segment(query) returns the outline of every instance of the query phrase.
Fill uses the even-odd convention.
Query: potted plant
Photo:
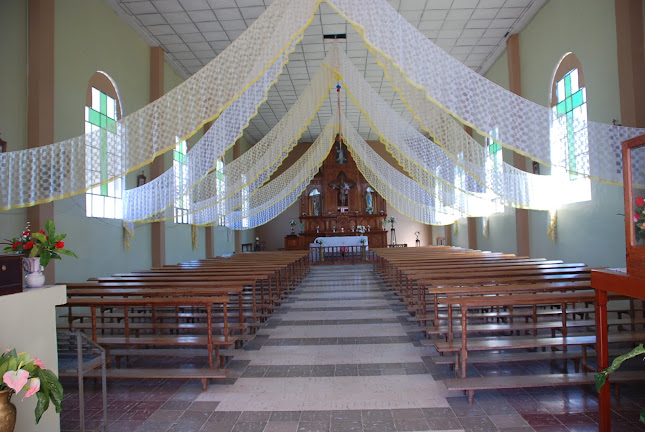
[[[6,403],[13,412],[13,422],[15,426],[15,407],[10,401],[12,395],[25,391],[24,399],[35,394],[37,398],[37,404],[35,410],[35,422],[38,424],[44,412],[53,404],[56,412],[60,413],[62,409],[63,393],[63,388],[55,374],[46,368],[41,360],[25,352],[18,354],[15,349],[0,354],[0,375],[3,379],[0,383],[0,405]]]
[[[4,244],[9,245],[4,248],[4,253],[15,253],[24,255],[23,262],[23,267],[27,273],[26,280],[27,287],[38,287],[44,285],[44,275],[42,275],[42,271],[52,259],[60,260],[62,255],[72,256],[77,258],[76,254],[70,250],[64,249],[65,244],[62,240],[66,238],[66,234],[56,234],[54,222],[50,220],[45,223],[45,230],[40,230],[37,232],[32,232],[29,221],[21,236],[5,240]]]

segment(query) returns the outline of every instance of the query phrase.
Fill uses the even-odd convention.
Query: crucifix
[[[348,207],[348,194],[350,189],[356,186],[356,182],[347,179],[346,175],[342,170],[337,177],[337,182],[333,182],[329,183],[330,187],[338,191],[337,200],[337,205],[341,207]]]

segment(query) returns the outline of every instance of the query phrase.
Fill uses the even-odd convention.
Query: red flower
[[[14,250],[17,249],[18,246],[23,244],[20,242],[16,242],[12,245],[12,249]]]
[[[60,241],[55,244],[55,248],[60,249],[62,249],[64,246],[64,242],[62,241]]]
[[[45,235],[47,233],[43,230],[39,230],[38,233]]]
[[[24,235],[22,236],[27,236],[31,234],[31,231],[26,231],[22,233]]]
[[[640,207],[644,206],[645,204],[645,198],[642,196],[638,196],[640,197],[636,197],[636,205]]]
[[[635,212],[634,215],[634,222],[638,222],[638,221],[641,216],[638,212]]]
[[[32,241],[27,242],[24,246],[24,249],[27,250],[33,248],[34,244],[34,242]]]

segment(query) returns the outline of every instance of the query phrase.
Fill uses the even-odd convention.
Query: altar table
[[[368,236],[348,235],[350,236],[319,237],[317,237],[314,243],[310,244],[311,247],[321,246],[315,242],[322,239],[322,247],[333,247],[364,246],[368,249]],[[364,239],[364,243],[361,243],[360,239]]]

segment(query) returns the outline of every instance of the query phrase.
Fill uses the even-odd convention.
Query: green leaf
[[[63,388],[59,381],[54,373],[49,370],[42,370],[42,368],[40,372],[41,386],[44,381],[47,386],[51,400],[54,405],[57,413],[61,412],[62,407],[63,395]]]
[[[31,234],[32,238],[33,238],[43,243],[45,243],[47,240],[46,236],[43,234],[36,232]]]
[[[645,423],[645,408],[643,408],[640,412],[640,421],[643,423]]]
[[[52,244],[54,244],[64,239],[64,237],[65,239],[67,234],[60,234],[54,238],[53,239]]]
[[[35,244],[31,250],[29,254],[30,259],[31,258],[38,257],[41,250],[41,248],[39,245]],[[40,260],[42,261],[42,259]],[[40,263],[42,264],[42,262]]]
[[[50,238],[55,237],[55,225],[53,221],[49,220],[45,223],[45,229],[47,232]]]
[[[48,409],[49,405],[49,397],[42,392],[36,392],[37,400],[37,404],[35,410],[35,418],[36,424],[38,424],[44,412]]]
[[[642,343],[627,354],[616,357],[610,366],[603,371],[595,375],[595,379],[596,383],[597,391],[599,391],[605,383],[608,375],[611,373],[616,371],[624,361],[637,356],[641,354],[645,354],[645,349]]]
[[[8,360],[0,364],[0,376],[3,376],[9,369],[10,361]]]
[[[73,252],[69,250],[61,249],[57,249],[56,252],[57,253],[78,258],[76,254]]]
[[[41,255],[40,260],[41,265],[45,268],[50,261],[51,259],[51,254],[49,251],[45,250]]]

